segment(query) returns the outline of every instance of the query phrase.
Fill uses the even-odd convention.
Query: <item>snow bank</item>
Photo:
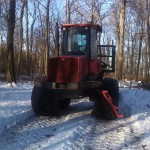
[[[30,102],[31,92],[33,86],[30,84],[22,84],[20,83],[13,85],[13,87],[6,83],[2,82],[0,82],[0,132],[1,132],[8,129],[12,126],[16,124],[18,122],[22,120],[26,117],[34,113],[31,112],[31,106]],[[29,113],[30,112],[32,113]]]
[[[122,89],[124,88],[120,89],[120,110],[124,115],[126,117],[140,113],[150,112],[150,91],[139,89],[141,90],[137,89]]]

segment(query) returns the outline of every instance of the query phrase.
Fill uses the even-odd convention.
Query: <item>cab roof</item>
[[[68,27],[66,28],[73,27],[90,27],[100,32],[102,32],[102,27],[101,26],[97,24],[92,24],[88,23],[86,24],[63,24],[62,27]]]

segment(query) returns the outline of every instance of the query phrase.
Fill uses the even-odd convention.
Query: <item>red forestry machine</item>
[[[112,120],[117,118],[121,118],[123,116],[118,114],[118,109],[119,91],[118,82],[114,79],[108,78],[104,78],[104,73],[113,72],[115,71],[115,46],[111,45],[99,45],[100,41],[100,37],[102,30],[101,26],[97,25],[89,24],[63,24],[62,27],[62,36],[63,34],[62,45],[61,56],[50,58],[48,64],[48,68],[47,72],[48,76],[46,80],[35,81],[35,85],[32,92],[31,102],[33,111],[37,115],[55,115],[61,113],[61,109],[66,109],[69,105],[72,99],[87,97],[89,97],[89,100],[94,102],[93,114],[97,117],[103,117],[101,118]]]

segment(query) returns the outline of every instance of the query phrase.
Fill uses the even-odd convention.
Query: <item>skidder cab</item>
[[[44,81],[40,81],[36,82],[34,87],[32,93],[31,101],[33,110],[37,115],[54,115],[62,111],[60,109],[66,109],[69,105],[72,98],[82,98],[88,96],[90,100],[94,102],[93,114],[98,117],[102,117],[106,119],[115,119],[123,116],[118,114],[118,108],[119,92],[118,83],[116,80],[108,78],[104,79],[103,78],[105,72],[115,72],[115,46],[111,45],[100,45],[100,38],[102,30],[101,26],[97,25],[89,24],[63,24],[62,27],[62,33],[63,37],[62,42],[62,49],[60,53],[60,56],[49,59],[47,72],[49,77]]]

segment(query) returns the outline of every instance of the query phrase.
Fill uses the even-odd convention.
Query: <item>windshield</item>
[[[65,30],[63,32],[63,48],[62,50],[63,54],[72,55],[88,55],[89,53],[89,31],[87,27],[80,27],[76,28],[65,28]]]

